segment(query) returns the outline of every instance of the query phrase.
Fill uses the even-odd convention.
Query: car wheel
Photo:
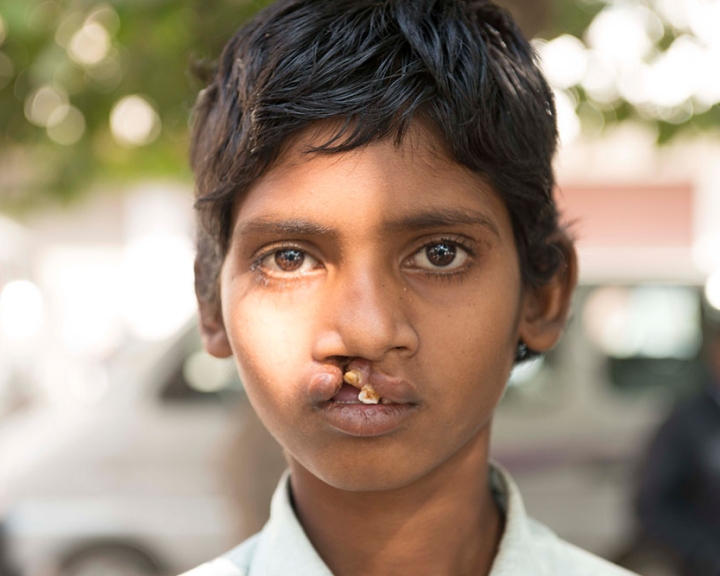
[[[156,564],[145,554],[135,549],[122,547],[104,547],[77,553],[65,563],[58,572],[58,576],[157,576],[160,572]]]

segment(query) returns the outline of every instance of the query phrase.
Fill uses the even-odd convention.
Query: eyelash
[[[429,247],[440,244],[446,244],[457,247],[466,252],[468,259],[465,265],[455,270],[448,271],[444,272],[440,271],[430,271],[417,268],[412,272],[420,273],[439,281],[461,281],[475,263],[476,256],[475,243],[463,236],[455,235],[447,235],[424,241],[405,261],[414,257],[423,250],[425,250]]]
[[[444,243],[461,249],[468,255],[467,263],[458,269],[445,272],[437,271],[435,272],[418,268],[412,270],[416,273],[420,273],[439,281],[461,280],[475,263],[475,246],[464,236],[451,235],[440,237],[425,241],[413,251],[411,255],[403,260],[403,263],[414,257],[423,250],[435,245]],[[279,281],[285,283],[299,280],[303,276],[293,276],[289,273],[287,277],[279,277],[270,273],[263,267],[262,262],[272,254],[286,250],[297,250],[309,255],[307,249],[295,243],[288,243],[271,246],[254,255],[250,264],[250,270],[258,275],[258,280],[267,286],[272,281]]]
[[[250,265],[250,270],[253,272],[257,272],[267,277],[272,277],[271,275],[267,274],[263,267],[262,262],[269,256],[278,252],[289,250],[296,250],[310,256],[319,261],[321,259],[316,258],[304,247],[296,243],[276,244],[260,251],[253,256]],[[283,278],[283,280],[292,280],[293,278],[289,277],[287,278]]]

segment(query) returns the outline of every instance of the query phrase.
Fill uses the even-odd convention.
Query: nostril
[[[327,358],[327,362],[337,366],[341,369],[343,373],[347,371],[348,366],[354,359],[354,357],[337,355]]]

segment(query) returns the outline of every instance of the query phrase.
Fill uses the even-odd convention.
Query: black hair
[[[196,289],[201,303],[218,302],[217,278],[229,243],[235,207],[249,185],[271,166],[292,137],[321,119],[338,121],[339,130],[313,152],[326,153],[345,151],[390,138],[401,144],[412,122],[420,122],[442,141],[449,157],[484,177],[502,199],[510,214],[524,284],[534,286],[544,285],[563,264],[565,252],[554,198],[552,161],[556,148],[557,134],[553,96],[538,67],[535,52],[506,12],[484,0],[280,0],[260,12],[227,43],[208,87],[200,94],[195,109],[190,157],[196,180],[198,227],[198,255],[196,263]]]

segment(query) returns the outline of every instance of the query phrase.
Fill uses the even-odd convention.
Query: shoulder
[[[565,576],[636,576],[631,572],[594,555],[560,538],[552,531],[540,523],[532,519],[528,519],[528,529],[535,558],[544,568],[543,574],[553,575],[558,574]]]
[[[254,552],[257,545],[258,535],[255,535],[244,542],[224,555],[185,573],[179,576],[247,576],[249,571]]]
[[[612,564],[561,539],[550,529],[528,516],[518,488],[507,471],[493,462],[490,472],[490,481],[496,500],[505,513],[505,528],[490,576],[518,576],[529,574],[537,576],[635,576],[630,572]]]

